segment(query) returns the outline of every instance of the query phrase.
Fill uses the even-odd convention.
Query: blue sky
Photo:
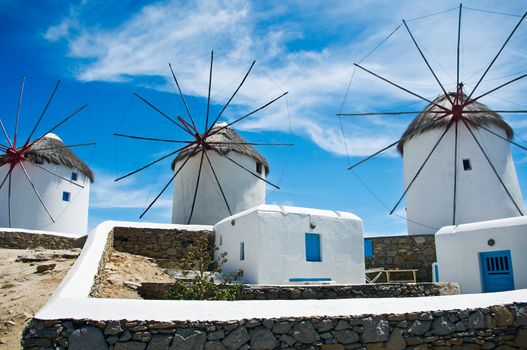
[[[114,183],[113,179],[171,151],[168,146],[114,138],[113,132],[132,133],[157,137],[184,137],[177,129],[134,97],[131,92],[137,91],[171,114],[184,113],[167,65],[172,63],[193,111],[205,111],[210,49],[215,51],[212,110],[217,112],[233,91],[254,58],[257,62],[247,81],[225,114],[224,120],[231,120],[288,90],[287,98],[239,124],[236,130],[251,141],[293,142],[294,148],[258,148],[271,164],[270,180],[281,185],[281,191],[269,191],[267,202],[354,212],[363,218],[367,235],[401,234],[406,231],[405,220],[392,216],[347,168],[349,158],[353,162],[398,139],[410,121],[411,117],[377,117],[358,119],[342,118],[342,131],[336,113],[412,109],[425,107],[419,100],[353,68],[353,63],[358,62],[405,19],[440,78],[450,90],[455,86],[455,62],[457,11],[453,10],[420,19],[415,18],[459,7],[457,1],[276,1],[256,2],[234,1],[156,1],[148,4],[134,1],[38,1],[28,5],[18,1],[0,0],[0,114],[9,130],[13,129],[20,78],[27,76],[20,131],[26,136],[58,78],[62,83],[41,132],[83,103],[89,107],[56,132],[68,144],[96,141],[96,147],[75,150],[97,173],[91,194],[90,228],[104,220],[137,220],[142,210],[171,177],[169,160],[123,182]],[[464,8],[461,54],[461,76],[468,86],[473,86],[516,23],[527,8],[523,1],[465,1]],[[367,67],[429,98],[434,98],[440,91],[402,26],[392,37],[362,62]],[[357,175],[387,206],[392,206],[403,191],[402,162],[396,152],[389,152],[357,170]],[[527,23],[523,23],[477,91],[484,92],[516,76],[527,73]],[[503,109],[526,109],[527,81],[521,81],[481,100],[491,107]],[[146,217],[146,221],[169,222],[172,198],[169,191]],[[514,150],[513,154],[524,195],[527,188],[527,154]],[[517,141],[527,143],[527,121],[525,114],[506,118],[516,131]],[[473,8],[503,13],[508,15],[477,11]],[[346,99],[346,91],[352,75],[353,79]]]

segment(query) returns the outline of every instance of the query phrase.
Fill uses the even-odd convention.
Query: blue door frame
[[[482,286],[483,292],[496,292],[514,290],[515,288],[512,262],[510,250],[499,250],[501,251],[483,252],[479,252],[480,261]]]

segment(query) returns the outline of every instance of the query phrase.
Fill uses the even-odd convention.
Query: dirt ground
[[[80,253],[80,249],[64,250],[28,250],[0,249],[0,349],[12,350],[21,349],[20,341],[23,328],[28,321],[48,300]]]
[[[174,280],[151,259],[143,256],[114,251],[111,256],[109,261],[106,265],[103,277],[103,285],[102,292],[100,297],[105,298],[134,299],[141,299],[137,291],[137,289],[142,282],[170,282]]]

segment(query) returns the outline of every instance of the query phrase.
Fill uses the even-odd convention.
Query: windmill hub
[[[453,118],[457,120],[461,119],[463,107],[463,105],[457,103],[452,106],[452,110]]]

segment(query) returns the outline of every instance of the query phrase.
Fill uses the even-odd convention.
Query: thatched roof
[[[435,113],[427,113],[430,111],[440,111],[441,109],[433,104],[429,104],[411,123],[403,134],[400,141],[397,146],[398,151],[402,156],[404,143],[408,140],[426,131],[434,129],[445,128],[452,116],[437,120],[433,120],[441,114]],[[507,124],[499,114],[491,110],[484,104],[478,102],[474,102],[465,107],[463,111],[484,111],[486,112],[463,114],[464,117],[478,124],[485,126],[493,125],[498,127],[505,131],[510,140],[513,136],[513,131],[509,124]],[[432,102],[446,107],[451,109],[451,103],[443,93]],[[448,95],[455,97],[454,92]],[[468,98],[464,94],[464,99]]]
[[[45,162],[59,165],[63,165],[79,171],[90,179],[93,184],[94,179],[94,175],[91,169],[67,147],[65,145],[59,137],[54,134],[47,134],[33,145],[25,154],[26,157],[37,164],[42,164]]]
[[[269,174],[269,165],[267,161],[252,145],[244,144],[239,144],[248,142],[231,128],[228,127],[223,129],[219,132],[207,138],[207,142],[227,142],[222,144],[212,144],[211,147],[223,155],[227,155],[230,151],[248,156],[260,163],[265,167],[266,174]],[[174,170],[176,162],[180,161],[190,154],[192,148],[179,152],[177,156],[171,164],[172,170]],[[212,130],[214,130],[222,127],[227,124],[219,122],[215,124]]]

